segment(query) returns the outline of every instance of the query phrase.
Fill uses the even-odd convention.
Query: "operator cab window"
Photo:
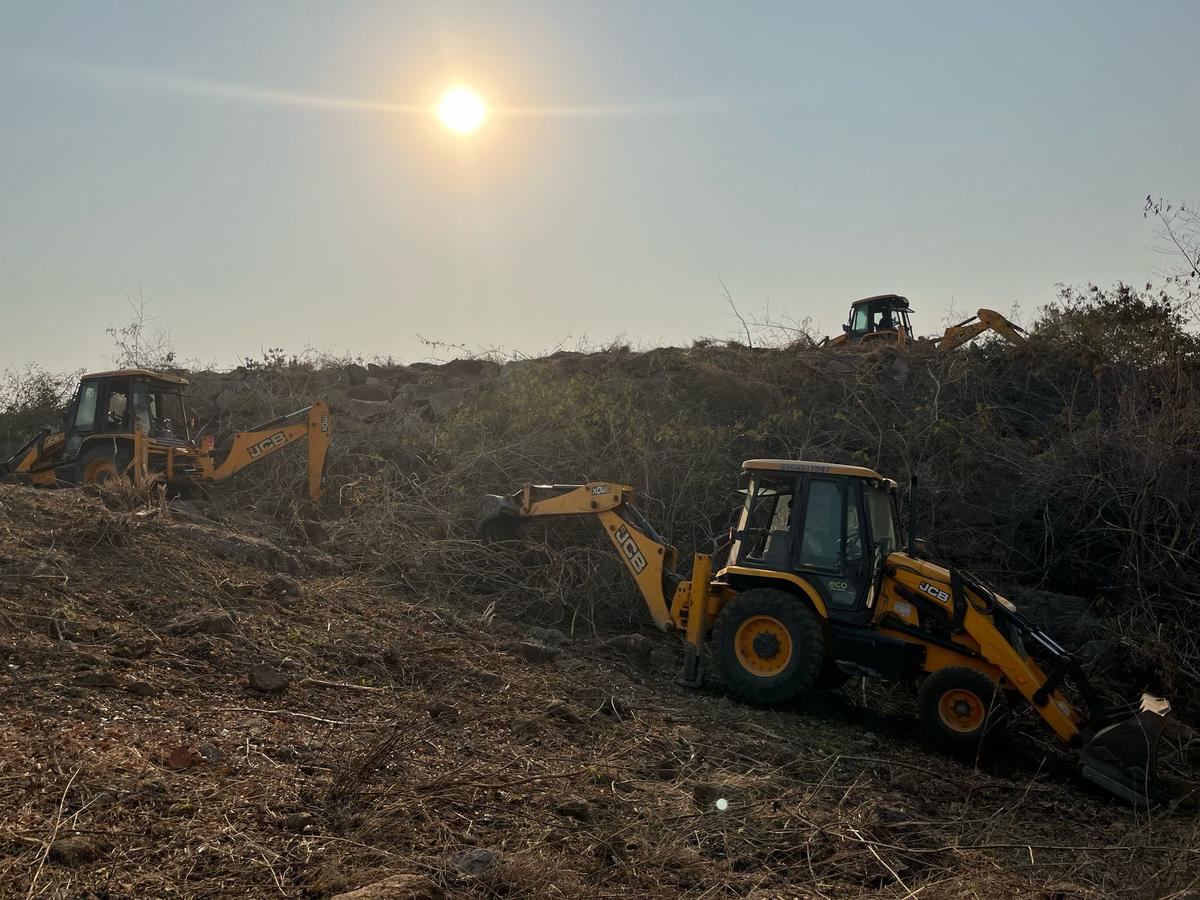
[[[753,565],[777,569],[787,569],[791,548],[793,499],[795,483],[792,479],[781,479],[760,476],[754,479],[749,489],[752,493],[743,520],[739,542],[738,558]]]
[[[798,563],[802,567],[836,571],[841,569],[842,547],[842,521],[843,513],[842,486],[835,481],[815,480],[810,482],[805,504],[804,527]]]
[[[871,331],[870,319],[866,305],[861,305],[853,309],[850,332],[856,334],[864,334]]]
[[[99,424],[100,430],[124,432],[130,430],[129,423],[130,404],[129,399],[129,381],[111,381],[109,385],[102,407],[104,414]]]
[[[95,423],[98,397],[99,393],[99,383],[95,381],[89,381],[83,383],[78,396],[74,420],[72,424],[72,430],[80,432],[90,432],[95,430]]]
[[[182,397],[179,391],[160,387],[151,386],[148,397],[149,432],[156,438],[167,440],[187,440],[187,432]]]
[[[873,316],[873,324],[872,331],[895,331],[897,328],[896,313],[891,307],[884,307],[877,310]]]

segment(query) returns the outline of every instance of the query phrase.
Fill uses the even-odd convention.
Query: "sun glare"
[[[460,86],[452,89],[443,95],[437,106],[437,114],[443,125],[451,131],[461,135],[468,135],[478,131],[487,118],[488,112],[486,103],[481,95],[469,87]]]

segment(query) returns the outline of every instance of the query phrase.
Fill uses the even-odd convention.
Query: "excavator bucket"
[[[488,543],[515,540],[520,521],[518,515],[518,502],[514,497],[497,495],[484,495],[481,500],[480,510],[477,519],[477,532],[482,539]]]
[[[1139,807],[1148,807],[1154,798],[1158,745],[1164,734],[1176,725],[1167,700],[1144,693],[1140,701],[1104,716],[1104,723],[1087,736],[1079,751],[1079,772],[1084,778]]]

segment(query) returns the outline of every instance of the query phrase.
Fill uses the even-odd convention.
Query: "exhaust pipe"
[[[1091,782],[1139,807],[1149,807],[1155,798],[1157,752],[1160,740],[1168,729],[1176,724],[1168,700],[1144,693],[1139,702],[1104,713],[1096,725],[1084,731],[1084,741],[1078,752],[1079,775]]]

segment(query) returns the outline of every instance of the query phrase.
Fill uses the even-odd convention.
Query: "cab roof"
[[[187,380],[178,376],[154,372],[146,369],[124,369],[93,373],[82,376],[81,380],[118,377],[144,377],[150,379],[178,385],[185,385],[190,384]]]
[[[890,481],[872,469],[856,466],[813,461],[777,459],[750,459],[743,462],[743,469],[753,471],[776,471],[839,475],[883,481]]]
[[[903,308],[909,308],[910,304],[907,298],[900,295],[892,294],[883,294],[869,297],[854,301],[851,305],[852,309],[864,304],[886,301],[893,301]]]

